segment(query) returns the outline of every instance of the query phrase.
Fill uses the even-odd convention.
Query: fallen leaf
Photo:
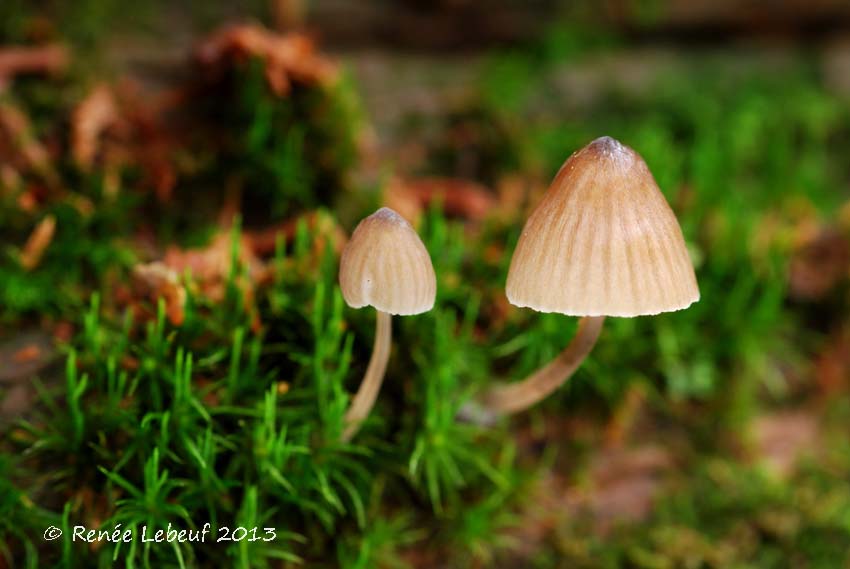
[[[410,211],[410,215],[418,215],[415,209],[417,203],[420,209],[425,209],[435,202],[439,202],[447,215],[474,220],[480,220],[486,217],[493,211],[496,201],[492,193],[484,186],[472,181],[453,178],[427,177],[407,180],[397,179],[392,180],[387,189],[387,200]]]
[[[175,146],[174,129],[168,126],[167,113],[178,102],[186,103],[182,99],[173,97],[171,93],[158,97],[142,94],[135,82],[124,80],[113,86],[104,84],[97,85],[75,108],[71,116],[71,151],[74,161],[85,171],[89,171],[97,163],[103,171],[105,192],[115,194],[120,186],[120,174],[123,167],[134,166],[143,176],[141,186],[153,190],[160,202],[168,202],[177,181],[176,169],[173,163],[173,154]]]
[[[21,348],[12,355],[12,360],[16,363],[26,363],[36,361],[41,354],[41,348],[36,344],[30,344]]]
[[[259,58],[264,63],[266,80],[273,92],[279,96],[288,94],[293,84],[324,85],[334,80],[337,76],[336,66],[328,59],[318,54],[311,39],[304,34],[295,32],[278,34],[256,24],[238,24],[221,28],[202,41],[195,51],[196,59],[203,65],[209,67],[227,67],[236,62],[253,57]]]
[[[31,124],[27,116],[18,108],[9,103],[1,103],[0,108],[0,147],[6,147],[7,160],[18,165],[19,169],[28,168],[43,176],[51,185],[56,185],[58,178],[53,168],[51,159],[48,150],[34,135]]]
[[[546,187],[534,181],[530,181],[527,176],[514,174],[504,176],[499,179],[496,190],[497,194],[496,213],[500,218],[509,223],[523,215],[523,209],[532,194],[539,195],[545,192]]]
[[[20,257],[20,262],[23,268],[29,271],[37,267],[54,236],[56,225],[56,218],[52,215],[48,215],[38,224],[30,235],[22,250]]]
[[[34,213],[38,207],[38,201],[33,192],[28,190],[23,192],[18,196],[17,205],[22,212],[29,213]]]
[[[136,265],[133,269],[134,285],[139,294],[146,296],[155,304],[160,297],[164,300],[166,315],[170,323],[175,326],[181,326],[185,318],[186,290],[180,282],[178,273],[160,261]]]
[[[384,188],[383,202],[385,206],[395,211],[415,227],[419,226],[424,210],[423,202],[415,192],[399,179],[394,179]]]
[[[333,217],[322,211],[313,211],[285,221],[279,225],[259,230],[246,231],[244,235],[245,243],[255,255],[263,256],[274,254],[277,241],[281,237],[287,242],[292,242],[295,237],[299,223],[305,223],[310,235],[314,237],[312,249],[318,256],[322,254],[327,243],[335,253],[339,254],[347,241],[347,235]]]
[[[0,164],[0,190],[4,193],[10,189],[14,190],[21,186],[22,180],[19,172],[9,164]]]
[[[49,44],[41,46],[12,46],[0,47],[0,83],[7,83],[17,75],[26,74],[42,74],[53,75],[64,71],[69,63],[69,55],[67,50],[64,46],[57,44]]]
[[[162,262],[174,271],[181,274],[188,271],[192,274],[192,282],[197,288],[198,293],[215,302],[221,301],[225,298],[228,280],[233,269],[232,238],[230,231],[226,230],[215,236],[209,245],[203,249],[184,250],[173,246],[168,248]],[[267,281],[271,272],[254,252],[249,239],[242,235],[239,242],[237,258],[241,270],[233,276],[233,283],[241,292],[246,313],[251,317],[251,330],[258,331],[261,326],[258,310],[255,305],[255,287],[259,284]]]
[[[105,131],[120,120],[117,104],[112,90],[106,84],[99,84],[74,109],[71,119],[71,153],[74,160],[83,170],[87,171],[91,169],[97,156],[101,138]]]
[[[163,259],[164,264],[178,273],[182,273],[189,269],[193,278],[200,283],[213,284],[222,284],[230,274],[233,262],[232,250],[233,246],[231,231],[225,230],[215,235],[209,245],[203,248],[195,249],[184,249],[174,246],[168,248]],[[266,268],[254,253],[250,240],[242,236],[239,241],[237,258],[240,263],[247,268],[249,276],[254,277],[260,276]]]

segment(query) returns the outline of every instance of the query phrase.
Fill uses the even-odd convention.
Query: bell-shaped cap
[[[381,311],[396,315],[411,315],[428,311],[434,306],[436,292],[436,277],[429,254],[418,235],[409,223],[392,209],[384,207],[360,222],[354,231],[341,256],[339,280],[344,299],[353,309],[369,305]]]
[[[693,268],[679,224],[643,159],[632,149],[609,137],[601,137],[575,153],[565,162],[545,195],[526,223],[513,256],[506,285],[507,298],[512,304],[540,311],[580,316],[639,316],[683,309],[699,299],[699,292]]]

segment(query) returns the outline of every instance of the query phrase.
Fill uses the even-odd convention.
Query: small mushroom
[[[429,254],[418,235],[407,221],[391,209],[384,207],[360,222],[341,254],[339,281],[343,296],[347,304],[353,308],[372,306],[377,310],[376,335],[372,354],[366,373],[345,417],[346,425],[341,439],[348,441],[354,436],[373,406],[385,374],[391,346],[391,315],[413,315],[429,311],[434,305],[436,293],[436,277]]]
[[[551,362],[520,382],[497,386],[486,392],[483,400],[490,413],[509,414],[525,410],[543,399],[565,382],[580,365],[595,344],[606,316],[630,317],[682,310],[700,298],[693,268],[679,224],[643,159],[632,149],[607,136],[597,139],[572,155],[565,163],[523,229],[509,269],[506,290],[508,300],[516,306],[582,317],[577,333],[571,344]]]

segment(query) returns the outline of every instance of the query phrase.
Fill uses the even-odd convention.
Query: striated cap
[[[632,149],[607,136],[597,139],[572,155],[564,164],[541,201],[526,223],[513,256],[506,285],[507,298],[512,304],[544,312],[555,312],[578,316],[639,316],[683,309],[700,298],[693,268],[679,224],[643,159]]]
[[[436,291],[436,277],[429,254],[418,235],[407,221],[391,209],[384,207],[360,222],[354,231],[341,256],[339,280],[344,299],[353,309],[369,305],[381,311],[396,315],[411,315],[428,311],[434,306]]]

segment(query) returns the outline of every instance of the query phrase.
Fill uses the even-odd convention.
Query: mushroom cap
[[[506,285],[507,298],[512,304],[544,312],[554,312],[578,316],[610,316],[633,317],[683,309],[699,299],[699,292],[693,268],[679,224],[643,159],[632,149],[607,136],[597,139],[572,155],[564,164],[525,225],[512,259]]]
[[[434,306],[436,292],[436,277],[429,254],[418,235],[409,223],[392,209],[384,207],[359,223],[341,254],[339,281],[343,296],[349,307],[358,308],[369,305],[381,311],[396,315],[412,315],[428,311]]]

